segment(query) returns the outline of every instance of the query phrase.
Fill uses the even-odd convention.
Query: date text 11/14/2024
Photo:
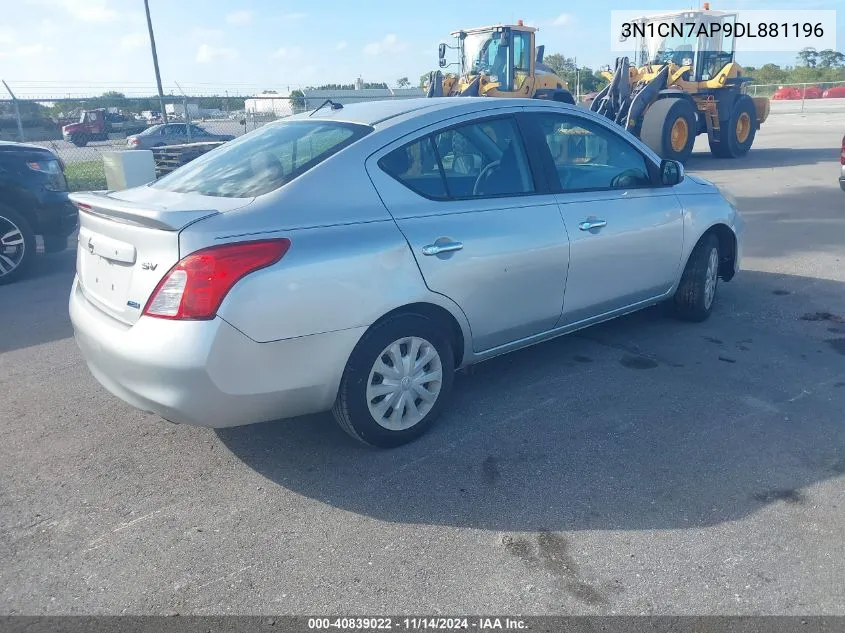
[[[524,620],[518,618],[482,617],[469,618],[419,617],[388,618],[378,617],[351,617],[347,618],[308,618],[308,628],[312,630],[355,630],[360,631],[383,630],[398,630],[402,631],[421,630],[529,630]]]

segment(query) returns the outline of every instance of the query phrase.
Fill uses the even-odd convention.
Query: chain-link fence
[[[328,99],[343,104],[369,100],[414,98],[425,95],[421,88],[390,88],[383,84],[363,84],[359,81],[352,85],[294,89],[283,92],[229,91],[213,95],[188,90],[160,98],[148,87],[136,88],[134,95],[101,88],[99,96],[91,96],[98,87],[66,92],[39,93],[35,83],[22,87],[4,84],[10,98],[0,100],[0,141],[22,141],[52,148],[64,162],[69,185],[74,191],[106,188],[103,151],[151,149],[156,156],[158,170],[167,171],[180,161],[279,119],[318,107]],[[771,97],[771,115],[810,111],[845,112],[845,82],[827,83],[752,85],[748,90],[751,95]],[[182,148],[192,146],[175,157],[173,148]]]
[[[330,86],[317,89],[293,89],[285,93],[267,92],[249,95],[237,95],[232,91],[222,95],[192,94],[168,95],[161,99],[157,96],[127,96],[125,92],[104,91],[99,96],[81,95],[70,92],[67,96],[35,94],[31,85],[24,90],[6,84],[9,99],[0,99],[0,141],[21,141],[45,146],[54,150],[64,162],[68,183],[73,191],[106,188],[103,151],[152,149],[163,172],[174,161],[174,148],[178,148],[188,156],[192,156],[279,119],[304,111],[315,109],[329,99],[336,103],[346,104],[369,100],[423,97],[425,92],[418,88],[390,88],[383,84],[358,84],[347,86]],[[155,90],[147,90],[146,94],[154,94]]]

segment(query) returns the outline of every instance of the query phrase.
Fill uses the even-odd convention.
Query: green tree
[[[435,71],[430,71],[423,73],[420,77],[419,82],[419,86],[421,89],[425,89],[428,82],[430,78],[430,74]]]
[[[574,60],[557,53],[546,55],[545,54],[543,62],[546,66],[550,67],[557,75],[562,77],[571,73],[573,74],[576,68]]]
[[[815,68],[817,64],[819,55],[815,48],[811,47],[806,47],[799,52],[797,56],[799,66],[800,65]]]
[[[409,77],[402,77],[398,79],[397,79],[396,83],[398,88],[406,88],[411,86],[410,82],[408,78]]]
[[[836,69],[845,67],[845,54],[831,49],[825,49],[818,52],[818,66],[822,68],[836,68]]]
[[[306,102],[304,93],[300,90],[295,90],[290,93],[290,97],[292,110],[295,113],[301,112],[305,110],[306,106]]]

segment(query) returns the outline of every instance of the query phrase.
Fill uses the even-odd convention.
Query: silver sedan
[[[92,373],[107,390],[134,406],[174,422],[211,427],[227,427],[329,411],[352,437],[378,447],[402,445],[424,433],[445,409],[455,370],[658,303],[667,303],[680,318],[701,322],[712,313],[719,280],[731,281],[740,267],[743,222],[731,199],[709,182],[685,173],[679,162],[664,161],[620,127],[580,107],[536,100],[444,97],[326,107],[264,126],[208,153],[151,184],[118,192],[72,194],[81,214],[76,272],[68,304],[77,342]]]

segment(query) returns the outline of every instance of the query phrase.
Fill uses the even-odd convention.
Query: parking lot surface
[[[106,393],[89,374],[72,339],[66,304],[75,261],[72,252],[44,259],[29,280],[0,289],[0,430],[0,612],[7,614],[110,613],[368,614],[385,613],[845,614],[842,556],[845,544],[845,197],[836,180],[845,113],[782,113],[768,120],[746,159],[711,160],[703,137],[687,167],[733,192],[749,225],[743,269],[731,283],[720,284],[715,313],[703,324],[678,323],[654,308],[484,363],[456,381],[451,407],[430,434],[410,445],[391,451],[368,450],[347,437],[328,415],[219,431],[177,426],[132,409]]]

